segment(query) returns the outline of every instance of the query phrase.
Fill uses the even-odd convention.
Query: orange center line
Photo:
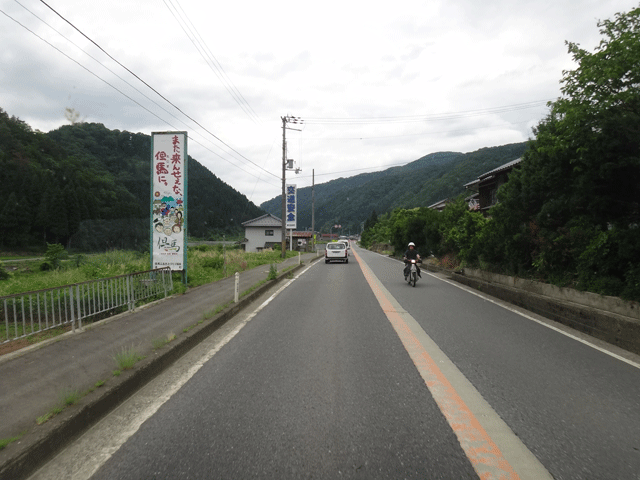
[[[474,415],[422,345],[402,316],[403,312],[399,312],[385,292],[380,288],[378,280],[370,269],[354,250],[352,251],[383,311],[394,328],[410,357],[423,378],[428,388],[441,411],[457,437],[462,448],[479,477],[484,480],[505,479],[515,480],[520,478]]]

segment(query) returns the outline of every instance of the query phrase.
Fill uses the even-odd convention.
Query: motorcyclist
[[[421,279],[419,264],[421,260],[420,256],[415,248],[415,244],[411,241],[408,245],[408,250],[403,254],[403,259],[405,263],[405,267],[404,271],[405,279],[409,273],[409,265],[408,261],[412,259],[417,259],[416,266],[418,275]]]

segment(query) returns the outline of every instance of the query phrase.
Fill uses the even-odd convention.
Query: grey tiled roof
[[[241,223],[245,227],[281,227],[282,223],[281,219],[270,214],[266,214],[257,218]]]
[[[488,176],[493,175],[502,171],[505,170],[509,169],[518,164],[522,161],[522,157],[512,161],[498,167],[494,169],[479,176],[478,179],[482,179]]]

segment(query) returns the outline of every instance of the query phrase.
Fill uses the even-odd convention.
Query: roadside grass
[[[76,389],[68,388],[60,390],[58,404],[51,410],[42,416],[36,419],[36,423],[40,425],[46,422],[63,411],[67,407],[73,405],[79,401],[82,397],[89,392],[82,393]]]
[[[121,350],[113,355],[113,358],[117,365],[118,369],[114,371],[114,376],[118,376],[123,370],[128,370],[133,368],[136,363],[144,358],[139,352],[139,348],[132,345],[133,346],[127,347],[122,347]]]
[[[138,271],[144,271],[149,269],[149,257],[138,252],[114,250],[97,255],[80,255],[68,260],[63,260],[58,269],[40,271],[43,260],[30,260],[23,262],[4,262],[5,267],[12,266],[17,269],[10,274],[9,280],[0,282],[0,296],[4,296],[19,293],[69,285],[97,279],[121,275]]]
[[[167,344],[174,340],[175,340],[176,336],[175,334],[171,332],[165,337],[160,337],[152,340],[152,344],[153,350],[157,350],[163,347]]]
[[[282,261],[280,251],[266,251],[258,253],[227,249],[225,254],[216,246],[211,246],[206,249],[201,246],[188,251],[188,264],[189,272],[188,282],[190,287],[198,286],[217,281],[243,271],[267,264],[276,264]],[[290,258],[296,256],[298,252],[288,250],[286,257]]]
[[[214,308],[204,312],[203,315],[203,320],[208,320],[227,308],[232,302],[228,302],[224,304],[217,306]]]
[[[278,274],[277,267],[273,264],[274,263],[270,264],[270,267],[267,279],[270,280],[275,280],[277,277],[277,272]]]
[[[41,425],[45,423],[55,416],[62,412],[66,407],[74,405],[82,398],[92,392],[96,389],[102,387],[105,383],[104,379],[95,383],[93,387],[84,392],[80,392],[79,390],[70,388],[62,389],[59,393],[59,400],[55,407],[48,412],[36,419],[36,424]],[[8,439],[9,441],[5,446],[21,437],[22,435]],[[0,450],[3,448],[2,445],[3,440],[0,439]]]
[[[256,283],[256,284],[249,288],[245,290],[241,293],[239,294],[239,298],[243,298],[244,296],[248,295],[264,284],[271,280],[269,277],[268,279],[262,280]]]
[[[89,255],[78,255],[68,260],[63,260],[58,269],[43,271],[39,269],[44,260],[7,261],[2,265],[10,271],[9,278],[0,281],[0,296],[4,296],[56,287],[149,270],[150,266],[149,254],[131,251],[113,250],[101,254]],[[280,251],[266,251],[258,253],[246,252],[236,249],[228,248],[223,252],[221,246],[200,245],[188,248],[187,254],[188,272],[188,287],[194,287],[217,281],[260,265],[278,263],[282,261]],[[179,273],[174,273],[174,293],[181,293],[182,286]],[[297,251],[286,251],[287,258],[297,256]]]
[[[24,342],[28,345],[32,345],[61,335],[71,329],[71,325],[57,327],[34,333],[35,328],[28,324],[23,326],[22,324],[17,325],[10,323],[2,323],[0,326],[0,340],[5,339],[11,339],[20,337],[24,337],[20,340]]]
[[[11,266],[11,271],[5,280],[0,279],[0,297],[51,288],[149,270],[149,255],[138,252],[114,250],[100,254],[78,255],[60,262],[60,267],[53,270],[40,270],[43,259],[30,259],[18,262],[8,262],[1,264],[5,267]],[[268,251],[253,253],[231,248],[222,249],[221,245],[201,245],[188,248],[188,284],[184,286],[180,272],[173,272],[173,290],[170,294],[179,295],[185,293],[188,289],[217,281],[248,269],[267,264],[271,265],[269,276],[274,279],[277,274],[276,264],[282,261],[280,251]],[[29,335],[34,331],[31,325],[7,324],[3,322],[0,326],[0,339],[9,339]],[[65,329],[52,329],[27,337],[30,344],[64,333]],[[298,254],[294,251],[287,251],[287,259]]]
[[[36,419],[37,425],[42,425],[61,412],[67,407],[75,404],[83,397],[104,385],[105,381],[101,380],[85,392],[80,392],[76,389],[63,389],[59,395],[59,402],[50,411]],[[280,261],[279,252],[275,252],[275,258],[272,254],[260,260],[259,254],[250,256],[249,258],[238,263],[237,258],[231,264],[245,269],[269,263],[270,269],[267,279],[260,281],[240,294],[240,298],[246,296],[270,280],[277,278],[278,272],[274,263]],[[114,376],[119,376],[123,370],[132,369],[136,363],[144,358],[139,352],[138,348],[133,345],[129,347],[124,347],[112,356],[118,368],[112,372]],[[230,306],[232,301],[204,312],[199,324],[216,315]],[[169,333],[167,336],[152,340],[152,345],[154,350],[162,347],[176,338],[175,333]],[[40,339],[54,337],[63,333],[68,328],[60,327],[37,335]],[[0,451],[22,437],[24,433],[19,435],[0,440]],[[296,267],[291,266],[283,269],[281,273],[286,272]],[[186,333],[197,324],[182,330]],[[297,252],[289,252],[291,258]],[[206,259],[206,254],[201,256]],[[34,338],[33,342],[39,341]],[[291,271],[289,278],[293,275]],[[208,277],[204,274],[202,278]],[[212,278],[210,274],[208,278]]]
[[[0,451],[7,447],[10,444],[21,439],[22,437],[26,432],[24,432],[19,435],[12,437],[8,438],[0,439]]]

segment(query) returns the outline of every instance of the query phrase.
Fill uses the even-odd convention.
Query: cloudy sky
[[[524,141],[531,137],[531,130],[547,113],[546,103],[560,97],[562,71],[575,68],[564,41],[575,42],[592,52],[601,39],[597,22],[638,6],[638,0],[426,0],[391,3],[374,0],[310,2],[301,1],[101,0],[0,0],[0,108],[44,132],[68,123],[64,109],[74,109],[83,121],[105,124],[106,128],[146,133],[175,130],[189,132],[189,154],[257,205],[280,194],[282,170],[282,116],[300,117],[304,123],[287,125],[298,130],[287,130],[287,158],[294,159],[300,174],[287,173],[287,182],[310,187],[314,170],[316,184],[409,162],[438,151],[468,152],[487,147]]]

